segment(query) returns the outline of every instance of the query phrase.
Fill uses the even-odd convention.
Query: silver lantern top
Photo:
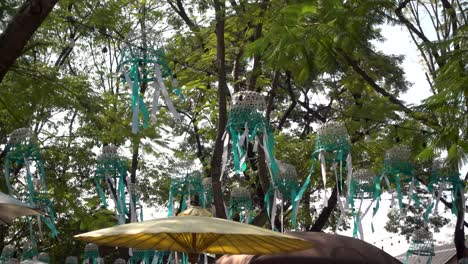
[[[28,128],[19,128],[15,130],[9,135],[9,143],[12,144],[30,144],[35,142],[35,138],[33,132]]]
[[[250,109],[254,110],[263,111],[266,109],[266,103],[265,98],[262,94],[252,91],[240,91],[238,92],[233,94],[231,100],[231,110],[238,109]]]
[[[411,149],[406,145],[398,145],[388,149],[385,153],[385,161],[390,162],[408,162],[410,161],[411,153]]]

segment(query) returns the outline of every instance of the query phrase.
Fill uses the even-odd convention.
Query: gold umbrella
[[[32,215],[36,215],[45,214],[40,211],[2,192],[0,192],[0,224],[9,224],[14,219],[21,216]]]
[[[212,217],[188,215],[188,216],[167,218],[127,224],[94,231],[75,236],[76,239],[103,245],[135,248],[142,249],[151,249],[163,251],[189,252],[191,261],[197,253],[230,254],[273,254],[303,250],[313,247],[310,243],[302,239],[255,226]],[[191,213],[206,214],[204,209],[191,208],[180,214],[189,214],[188,210],[192,210]]]

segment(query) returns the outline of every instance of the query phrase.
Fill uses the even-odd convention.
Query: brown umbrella
[[[35,215],[45,214],[37,209],[31,207],[31,206],[24,203],[0,191],[0,224],[10,224],[12,220],[20,216]]]
[[[339,235],[316,232],[292,232],[288,234],[311,242],[315,247],[306,250],[289,253],[273,255],[260,255],[256,256],[250,255],[225,255],[216,262],[219,264],[256,264],[295,263],[299,264],[304,263],[324,264],[333,263],[353,264],[364,263],[386,264],[402,263],[378,248],[363,241],[349,237]]]

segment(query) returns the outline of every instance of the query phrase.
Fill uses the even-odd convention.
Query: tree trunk
[[[468,171],[467,173],[464,180],[462,184],[462,187],[457,194],[455,194],[457,197],[457,204],[456,204],[458,212],[457,220],[455,228],[454,240],[456,251],[457,259],[459,260],[463,258],[464,258],[465,253],[466,249],[465,244],[464,221],[465,209],[462,202],[464,198],[464,196],[465,184],[468,178]]]
[[[2,35],[0,35],[0,83],[1,83],[5,75],[16,60],[21,54],[28,41],[44,20],[52,10],[58,0],[31,0],[24,3],[10,22]]]
[[[333,192],[328,200],[328,204],[327,205],[322,211],[317,219],[313,225],[308,231],[320,232],[323,229],[337,204],[338,195],[337,194],[337,188],[336,184],[333,188]]]
[[[214,6],[216,14],[216,25],[217,47],[217,60],[218,82],[218,114],[217,135],[211,161],[211,174],[214,200],[216,211],[216,216],[220,218],[227,218],[225,211],[220,181],[221,173],[223,145],[223,136],[227,121],[227,111],[226,104],[228,87],[227,86],[225,62],[225,41],[224,37],[225,25],[225,1],[214,0]]]

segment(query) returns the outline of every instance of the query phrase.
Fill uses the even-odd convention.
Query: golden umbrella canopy
[[[273,254],[303,250],[313,247],[310,243],[302,239],[255,226],[212,217],[194,216],[188,216],[167,218],[127,224],[94,231],[75,236],[76,239],[103,245],[147,249],[193,253],[234,254]],[[201,212],[194,209],[191,213]]]
[[[0,191],[0,224],[9,224],[14,219],[21,216],[33,215],[37,215],[44,214],[39,210],[34,208]]]

